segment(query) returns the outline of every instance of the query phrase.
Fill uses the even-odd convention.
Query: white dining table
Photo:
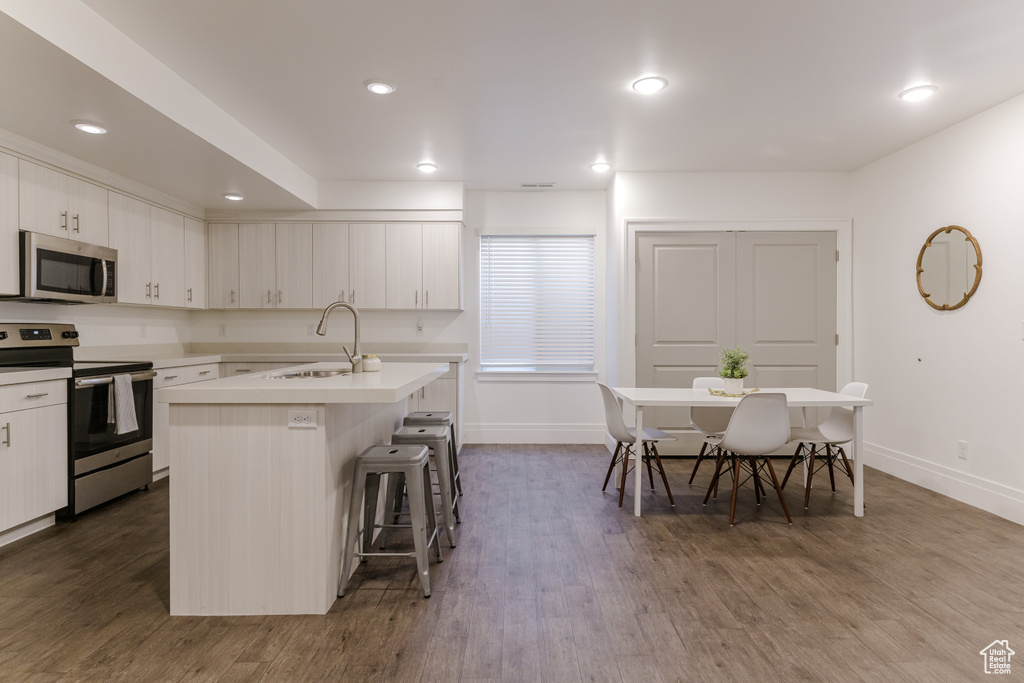
[[[854,408],[855,437],[851,445],[854,467],[854,515],[860,517],[864,511],[863,441],[862,408],[873,405],[873,400],[812,388],[759,388],[759,393],[785,393],[789,407],[805,408],[818,407],[843,407]],[[641,453],[644,409],[658,407],[735,407],[742,398],[712,395],[707,389],[677,388],[613,387],[612,392],[625,403],[632,406],[635,412],[636,444],[635,453]],[[638,465],[635,469],[634,494],[634,516],[641,516],[642,468]],[[628,466],[624,459],[622,467]]]

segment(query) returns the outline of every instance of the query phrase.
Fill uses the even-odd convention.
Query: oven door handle
[[[113,376],[107,376],[103,377],[89,378],[75,380],[75,384],[76,388],[110,384],[114,383]],[[133,382],[154,379],[158,374],[154,371],[145,371],[143,372],[129,373]]]

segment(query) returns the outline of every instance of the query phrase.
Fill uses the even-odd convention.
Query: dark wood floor
[[[852,517],[852,490],[846,481],[837,494],[817,488],[805,513],[796,489],[790,495],[795,524],[789,527],[774,497],[757,509],[750,488],[742,492],[735,527],[729,529],[727,498],[702,509],[701,497],[711,472],[686,485],[692,460],[666,463],[678,507],[669,508],[663,490],[645,492],[644,517],[617,508],[617,495],[600,491],[608,454],[594,446],[467,446],[460,457],[465,485],[458,547],[430,571],[434,597],[422,600],[411,563],[376,559],[359,568],[348,592],[326,616],[200,618],[168,616],[168,484],[125,497],[80,518],[0,549],[0,678],[4,681],[244,681],[373,680],[500,681],[964,681],[984,678],[980,649],[999,638],[1024,652],[1024,528],[872,470],[867,470],[867,517]]]

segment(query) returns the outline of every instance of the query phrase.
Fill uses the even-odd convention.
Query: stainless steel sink
[[[285,379],[308,378],[323,378],[351,374],[351,371],[346,369],[320,369],[318,370],[302,370],[279,373],[268,375],[268,379]]]

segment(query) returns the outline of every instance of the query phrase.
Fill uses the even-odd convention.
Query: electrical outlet
[[[423,332],[423,324],[422,320],[417,320],[416,327],[417,332],[417,336],[422,336]]]
[[[315,335],[316,325],[312,323],[307,324],[307,336],[313,336]]]
[[[220,324],[219,327],[219,336],[222,337],[226,337],[227,335],[227,328],[226,324]]]
[[[962,439],[957,442],[957,457],[962,460],[968,460],[968,443]]]
[[[288,410],[288,428],[317,428],[317,412],[314,408],[310,410]]]

